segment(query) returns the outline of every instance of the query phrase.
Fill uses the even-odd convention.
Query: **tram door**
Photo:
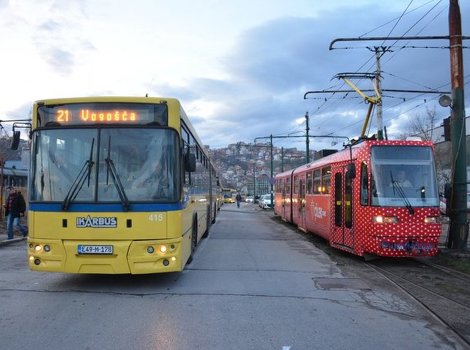
[[[286,200],[286,191],[287,193],[286,186],[286,179],[282,178],[284,179],[281,179],[282,183],[282,197],[281,201],[282,205],[281,210],[281,217],[285,220],[291,221],[290,215],[289,217],[289,219],[287,215],[288,211],[288,207],[290,208],[291,207],[286,205],[287,198]]]
[[[354,246],[353,210],[353,178],[347,174],[347,167],[339,168],[339,172],[334,173],[334,224],[333,229],[332,242],[346,247],[353,248]]]
[[[306,210],[305,189],[305,180],[302,178],[300,178],[299,183],[299,196],[298,201],[299,219],[298,226],[302,231],[306,231]]]

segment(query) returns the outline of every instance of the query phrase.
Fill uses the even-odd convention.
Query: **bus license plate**
[[[78,245],[77,250],[79,255],[80,254],[113,254],[113,246],[111,245]]]

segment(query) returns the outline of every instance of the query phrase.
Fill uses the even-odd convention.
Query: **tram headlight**
[[[431,224],[438,223],[438,218],[436,217],[425,217],[424,222],[427,224]]]
[[[37,253],[41,252],[43,248],[42,247],[41,245],[37,244],[34,248],[35,252]]]
[[[163,254],[165,254],[167,251],[168,250],[166,245],[162,245],[159,247],[159,251]]]
[[[398,223],[398,218],[395,216],[388,216],[378,215],[372,217],[372,222],[378,224],[394,224]]]

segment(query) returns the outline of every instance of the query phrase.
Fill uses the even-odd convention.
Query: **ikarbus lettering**
[[[91,227],[104,228],[113,228],[117,227],[117,217],[92,217],[89,215],[86,217],[77,217],[76,220],[76,227],[79,228]]]

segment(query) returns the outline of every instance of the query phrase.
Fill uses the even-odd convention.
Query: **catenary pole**
[[[467,180],[466,165],[466,135],[464,97],[464,84],[462,44],[461,17],[458,0],[450,0],[449,9],[449,31],[450,53],[452,102],[451,115],[451,145],[452,161],[451,165],[452,169],[452,186],[450,202],[450,216],[449,235],[447,244],[448,248],[457,249],[465,249],[468,236],[468,226],[466,209]]]

